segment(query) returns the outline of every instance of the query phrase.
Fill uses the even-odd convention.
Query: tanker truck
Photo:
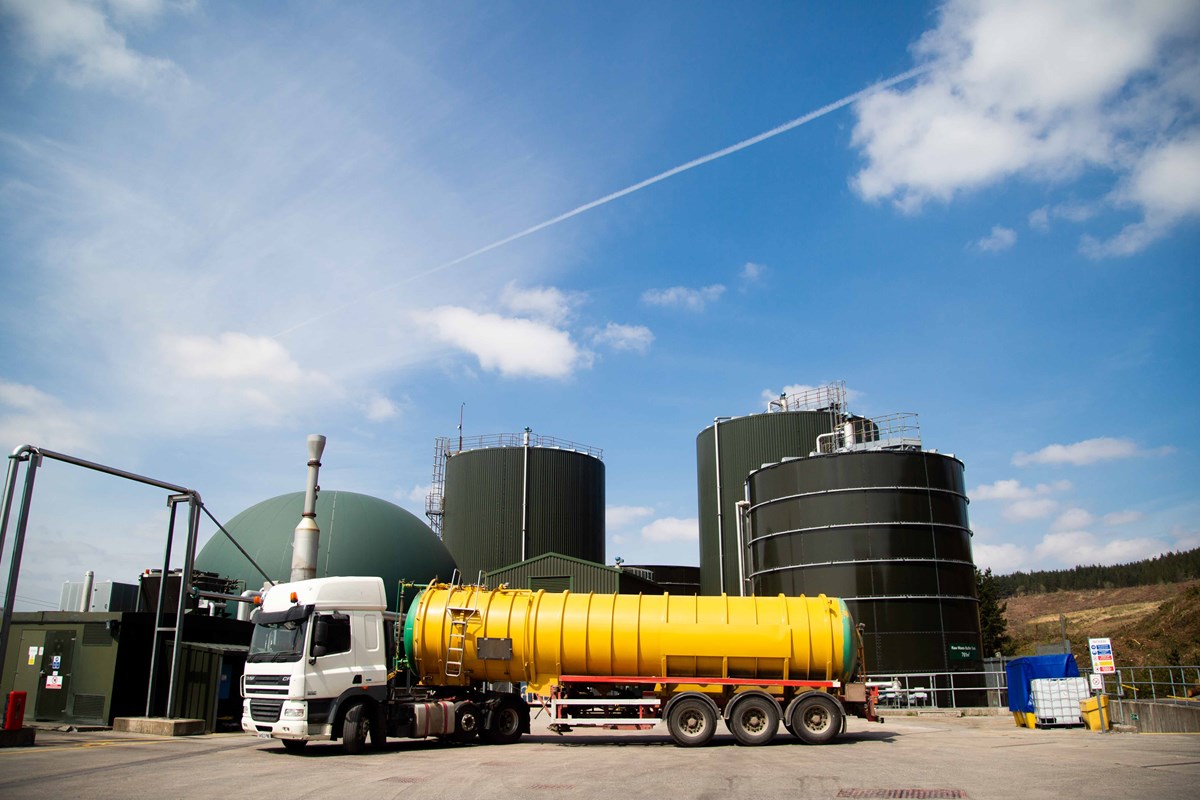
[[[512,743],[530,730],[530,702],[549,714],[550,728],[562,734],[576,727],[649,728],[663,721],[678,746],[699,746],[710,742],[721,720],[741,745],[763,745],[774,739],[781,721],[786,729],[805,743],[827,743],[843,731],[847,713],[874,721],[874,697],[857,678],[863,641],[842,600],[828,597],[710,597],[562,593],[432,583],[419,592],[403,610],[389,611],[381,578],[332,577],[278,584],[267,590],[253,616],[255,627],[242,682],[244,730],[298,752],[309,741],[340,741],[345,752],[358,753],[391,737],[420,738],[435,736],[465,742]]]

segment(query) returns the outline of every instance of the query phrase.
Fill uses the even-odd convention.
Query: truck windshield
[[[249,652],[247,658],[247,662],[293,662],[302,659],[308,621],[306,617],[275,623],[260,623],[255,625]]]

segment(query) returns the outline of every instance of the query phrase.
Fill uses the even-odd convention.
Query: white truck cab
[[[278,584],[269,589],[251,619],[256,623],[243,677],[243,730],[263,738],[279,738],[288,749],[300,749],[307,741],[335,739],[334,724],[344,716],[347,708],[362,704],[365,695],[377,704],[386,701],[391,642],[385,634],[384,617],[396,617],[388,613],[384,583],[379,577],[337,577]]]

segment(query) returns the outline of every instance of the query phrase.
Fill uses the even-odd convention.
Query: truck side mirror
[[[310,661],[318,657],[324,656],[328,651],[329,625],[328,619],[324,617],[316,617],[314,622]]]

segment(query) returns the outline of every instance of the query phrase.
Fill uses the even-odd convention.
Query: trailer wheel
[[[684,697],[672,705],[667,718],[668,729],[676,744],[686,747],[702,746],[708,743],[715,733],[717,719],[713,707],[701,697]]]
[[[727,721],[727,725],[739,744],[750,746],[764,745],[772,741],[778,730],[780,718],[778,703],[773,699],[755,694],[746,696],[735,703]]]
[[[844,715],[837,702],[822,692],[811,692],[793,701],[789,714],[790,720],[795,735],[807,744],[826,744],[841,732]]]
[[[290,753],[298,753],[302,751],[308,743],[307,740],[293,739],[282,739],[281,741],[285,750]]]
[[[367,739],[371,732],[371,715],[365,705],[360,703],[349,709],[344,717],[342,737],[342,747],[344,752],[351,755],[361,754],[365,750]]]
[[[502,699],[491,713],[489,724],[480,732],[484,741],[491,744],[509,744],[517,742],[520,738],[522,733],[522,717],[521,710],[515,702]]]

